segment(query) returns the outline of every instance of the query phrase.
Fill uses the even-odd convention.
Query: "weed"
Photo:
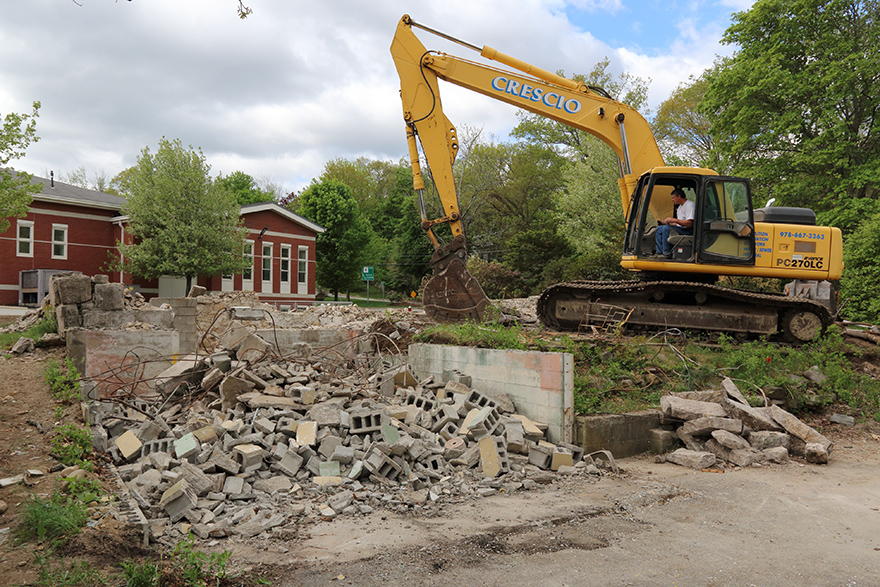
[[[19,542],[25,542],[29,540],[35,540],[39,542],[48,541],[54,544],[79,533],[80,529],[88,519],[88,513],[85,505],[81,502],[66,496],[56,490],[50,498],[46,499],[34,496],[30,502],[25,506],[25,511],[20,524],[16,531],[16,537]]]
[[[123,572],[123,576],[126,580],[125,587],[159,587],[160,583],[160,577],[159,564],[148,561],[141,563],[132,560],[121,562]]]
[[[104,492],[99,482],[95,480],[84,479],[80,480],[72,477],[66,479],[67,485],[66,490],[73,499],[86,504],[99,499]]]
[[[64,406],[62,405],[57,405],[53,410],[53,416],[55,420],[60,420],[63,418],[64,414]]]
[[[96,570],[84,561],[73,562],[70,567],[65,567],[64,560],[60,560],[60,567],[53,568],[47,557],[39,552],[35,552],[36,562],[40,568],[40,575],[36,584],[40,586],[51,587],[94,587],[110,585]]]
[[[81,398],[79,381],[80,377],[71,358],[67,357],[61,365],[56,361],[50,361],[47,365],[44,375],[45,380],[49,387],[53,398],[65,404],[73,403]]]
[[[91,435],[88,429],[79,429],[72,422],[58,427],[56,436],[52,439],[53,453],[64,465],[78,465],[82,467],[92,450],[92,442]]]
[[[221,579],[226,578],[226,563],[231,554],[228,550],[221,553],[204,553],[194,549],[195,537],[190,533],[186,539],[179,541],[172,553],[172,563],[181,573],[186,585],[193,587],[204,585],[204,579],[215,578],[218,586]]]

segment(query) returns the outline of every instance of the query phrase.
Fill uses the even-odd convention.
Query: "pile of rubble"
[[[269,343],[240,324],[232,323],[220,341],[219,350],[207,356],[186,356],[151,382],[153,396],[123,397],[117,393],[83,405],[96,448],[108,452],[117,466],[125,518],[144,527],[154,539],[176,539],[190,528],[198,537],[254,536],[302,519],[331,519],[337,515],[365,514],[376,508],[426,509],[450,500],[532,489],[564,473],[599,475],[611,456],[597,463],[573,445],[545,442],[545,427],[518,413],[507,396],[490,396],[470,388],[467,375],[451,372],[448,381],[418,380],[407,366],[374,370],[345,369],[321,359],[278,357]]]
[[[661,397],[661,406],[664,416],[684,422],[674,433],[686,446],[666,456],[668,462],[699,469],[711,468],[719,461],[743,467],[764,461],[783,462],[791,455],[804,457],[808,463],[827,464],[833,445],[828,439],[779,406],[752,407],[730,378],[724,379],[721,391],[699,391],[676,393]]]

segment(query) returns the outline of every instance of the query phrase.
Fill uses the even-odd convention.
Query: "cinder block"
[[[351,421],[350,434],[367,434],[380,431],[383,424],[387,423],[388,418],[383,410],[376,409],[367,411],[355,412],[351,413]]]
[[[174,441],[174,447],[175,455],[180,459],[187,459],[196,455],[201,449],[200,443],[193,433],[189,433]]]
[[[313,421],[303,421],[298,423],[297,432],[297,443],[301,446],[312,446],[316,443],[317,429],[317,423]]]
[[[485,474],[490,477],[496,477],[501,474],[506,474],[509,470],[509,464],[506,450],[502,437],[487,436],[479,440],[480,460],[482,469]]]
[[[242,473],[248,473],[257,470],[262,466],[263,452],[262,448],[254,444],[241,444],[234,447],[233,453],[240,464]]]
[[[186,513],[197,503],[197,497],[195,493],[188,483],[186,479],[182,479],[165,491],[160,500],[159,505],[165,510],[172,522],[176,522],[186,515]]]
[[[561,466],[573,466],[574,462],[572,455],[569,451],[558,447],[552,454],[551,466],[551,470],[558,471]]]
[[[128,460],[132,458],[138,454],[142,447],[142,443],[132,431],[128,430],[123,434],[115,439],[114,438],[114,443],[123,459]]]
[[[547,469],[550,467],[554,450],[552,446],[546,445],[533,444],[529,446],[528,460],[530,464],[532,464],[542,469]]]

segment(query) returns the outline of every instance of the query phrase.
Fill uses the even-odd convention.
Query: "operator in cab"
[[[656,253],[666,257],[671,257],[672,251],[672,247],[668,242],[668,238],[672,229],[678,234],[689,235],[693,234],[693,224],[695,216],[695,205],[693,201],[688,200],[682,189],[675,187],[671,194],[673,203],[676,207],[675,213],[675,217],[670,217],[660,221],[660,225],[655,234],[655,249]]]

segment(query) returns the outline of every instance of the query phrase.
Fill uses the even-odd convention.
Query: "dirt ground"
[[[504,585],[517,584],[607,586],[877,586],[880,578],[880,425],[873,423],[850,427],[825,425],[819,429],[836,443],[830,464],[820,467],[795,459],[783,465],[725,469],[724,473],[700,472],[655,461],[650,455],[620,460],[621,473],[601,476],[573,475],[531,491],[449,503],[438,513],[401,515],[380,509],[367,516],[345,517],[311,526],[290,525],[272,539],[225,539],[209,543],[208,550],[233,552],[230,567],[251,576],[258,574],[279,587],[330,585]],[[40,350],[24,357],[0,359],[0,479],[37,468],[47,475],[0,490],[8,509],[0,518],[0,573],[0,584],[29,584],[37,578],[33,544],[15,548],[4,528],[13,528],[31,494],[50,495],[54,486],[50,440],[57,413],[42,377],[46,360],[62,357],[63,350]],[[68,552],[108,571],[125,558],[144,555],[136,535],[98,510],[90,527],[68,548]],[[76,407],[66,407],[63,420],[83,423]]]

